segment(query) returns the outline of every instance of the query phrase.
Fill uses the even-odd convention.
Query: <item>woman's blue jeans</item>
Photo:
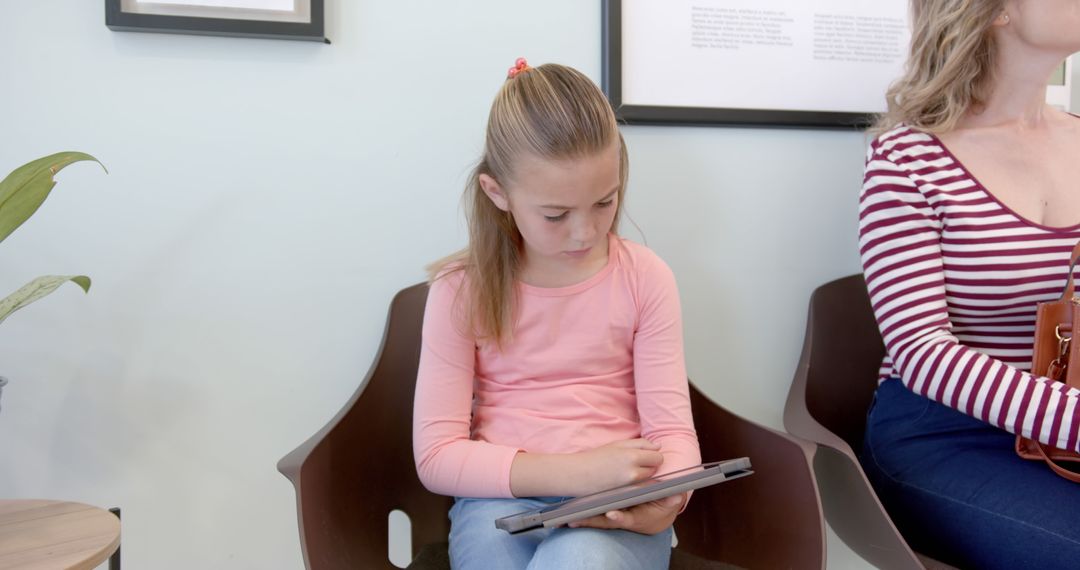
[[[1014,435],[909,391],[896,378],[885,381],[877,390],[867,420],[861,463],[883,504],[909,544],[915,550],[961,568],[994,569],[1027,569],[1080,568],[1080,485],[1057,476],[1043,463],[1023,460],[1014,453]]]
[[[644,535],[628,531],[578,528],[539,529],[512,535],[495,527],[495,519],[547,505],[559,499],[484,499],[458,498],[451,509],[450,555],[452,568],[456,570],[572,569],[617,570],[667,570],[671,554],[672,530],[668,529],[655,535]]]

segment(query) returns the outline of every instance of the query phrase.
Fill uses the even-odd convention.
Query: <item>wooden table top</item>
[[[74,502],[46,500],[0,500],[0,569],[17,568],[21,570],[93,569],[109,558],[120,544],[120,521],[115,515],[104,509]]]

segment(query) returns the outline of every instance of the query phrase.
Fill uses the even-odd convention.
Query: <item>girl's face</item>
[[[1003,14],[1009,14],[1008,24],[1004,26],[1017,35],[1020,40],[1032,47],[1064,55],[1080,51],[1080,0],[1008,0],[1005,4]],[[1002,16],[995,23],[1002,25]]]
[[[620,181],[620,158],[619,145],[617,141],[608,148],[590,157],[561,160],[548,160],[529,155],[518,159],[513,177],[505,186],[500,186],[491,176],[481,175],[480,182],[485,193],[499,209],[511,212],[524,241],[526,265],[539,269],[572,271],[578,268],[587,268],[607,255],[607,235],[612,227],[617,210]]]

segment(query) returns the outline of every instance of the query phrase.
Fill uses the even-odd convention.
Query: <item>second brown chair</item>
[[[450,498],[430,493],[420,483],[414,465],[411,443],[412,408],[427,284],[420,284],[400,291],[391,304],[383,342],[369,373],[343,409],[321,430],[279,462],[278,468],[295,485],[300,542],[307,568],[314,570],[393,569],[389,559],[389,514],[396,509],[404,512],[411,520],[412,562],[408,568],[449,568],[447,550]],[[678,545],[672,556],[672,569],[743,568],[825,568],[824,521],[809,459],[813,447],[786,434],[765,428],[732,414],[691,386],[691,401],[703,457],[715,460],[744,456],[751,457],[754,475],[696,491],[686,511],[675,522]]]
[[[912,550],[897,529],[877,497],[858,461],[855,450],[861,450],[867,414],[877,383],[879,370],[885,351],[872,310],[864,279],[860,273],[821,285],[811,296],[803,349],[784,410],[784,425],[791,434],[819,444],[813,460],[826,518],[830,526],[851,549],[878,568],[889,569],[948,569],[952,567]]]

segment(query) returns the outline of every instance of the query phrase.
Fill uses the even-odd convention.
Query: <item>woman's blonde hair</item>
[[[990,95],[997,52],[992,23],[1004,8],[1005,0],[911,0],[912,34],[910,52],[904,73],[886,92],[888,110],[878,118],[874,130],[879,133],[903,124],[931,133],[951,131],[969,110],[978,111]]]
[[[620,155],[620,180],[615,218],[611,231],[616,231],[622,208],[628,172],[628,157],[612,108],[597,85],[577,70],[557,64],[546,64],[534,68],[530,67],[507,79],[499,91],[489,113],[483,155],[470,176],[463,196],[469,232],[467,248],[428,266],[430,280],[458,271],[464,272],[465,285],[459,289],[458,305],[464,318],[463,325],[479,338],[489,340],[500,346],[511,337],[518,278],[522,263],[523,239],[510,212],[500,210],[483,192],[478,179],[483,173],[494,178],[504,190],[514,176],[514,166],[520,156],[534,156],[548,161],[592,157],[618,143]]]

